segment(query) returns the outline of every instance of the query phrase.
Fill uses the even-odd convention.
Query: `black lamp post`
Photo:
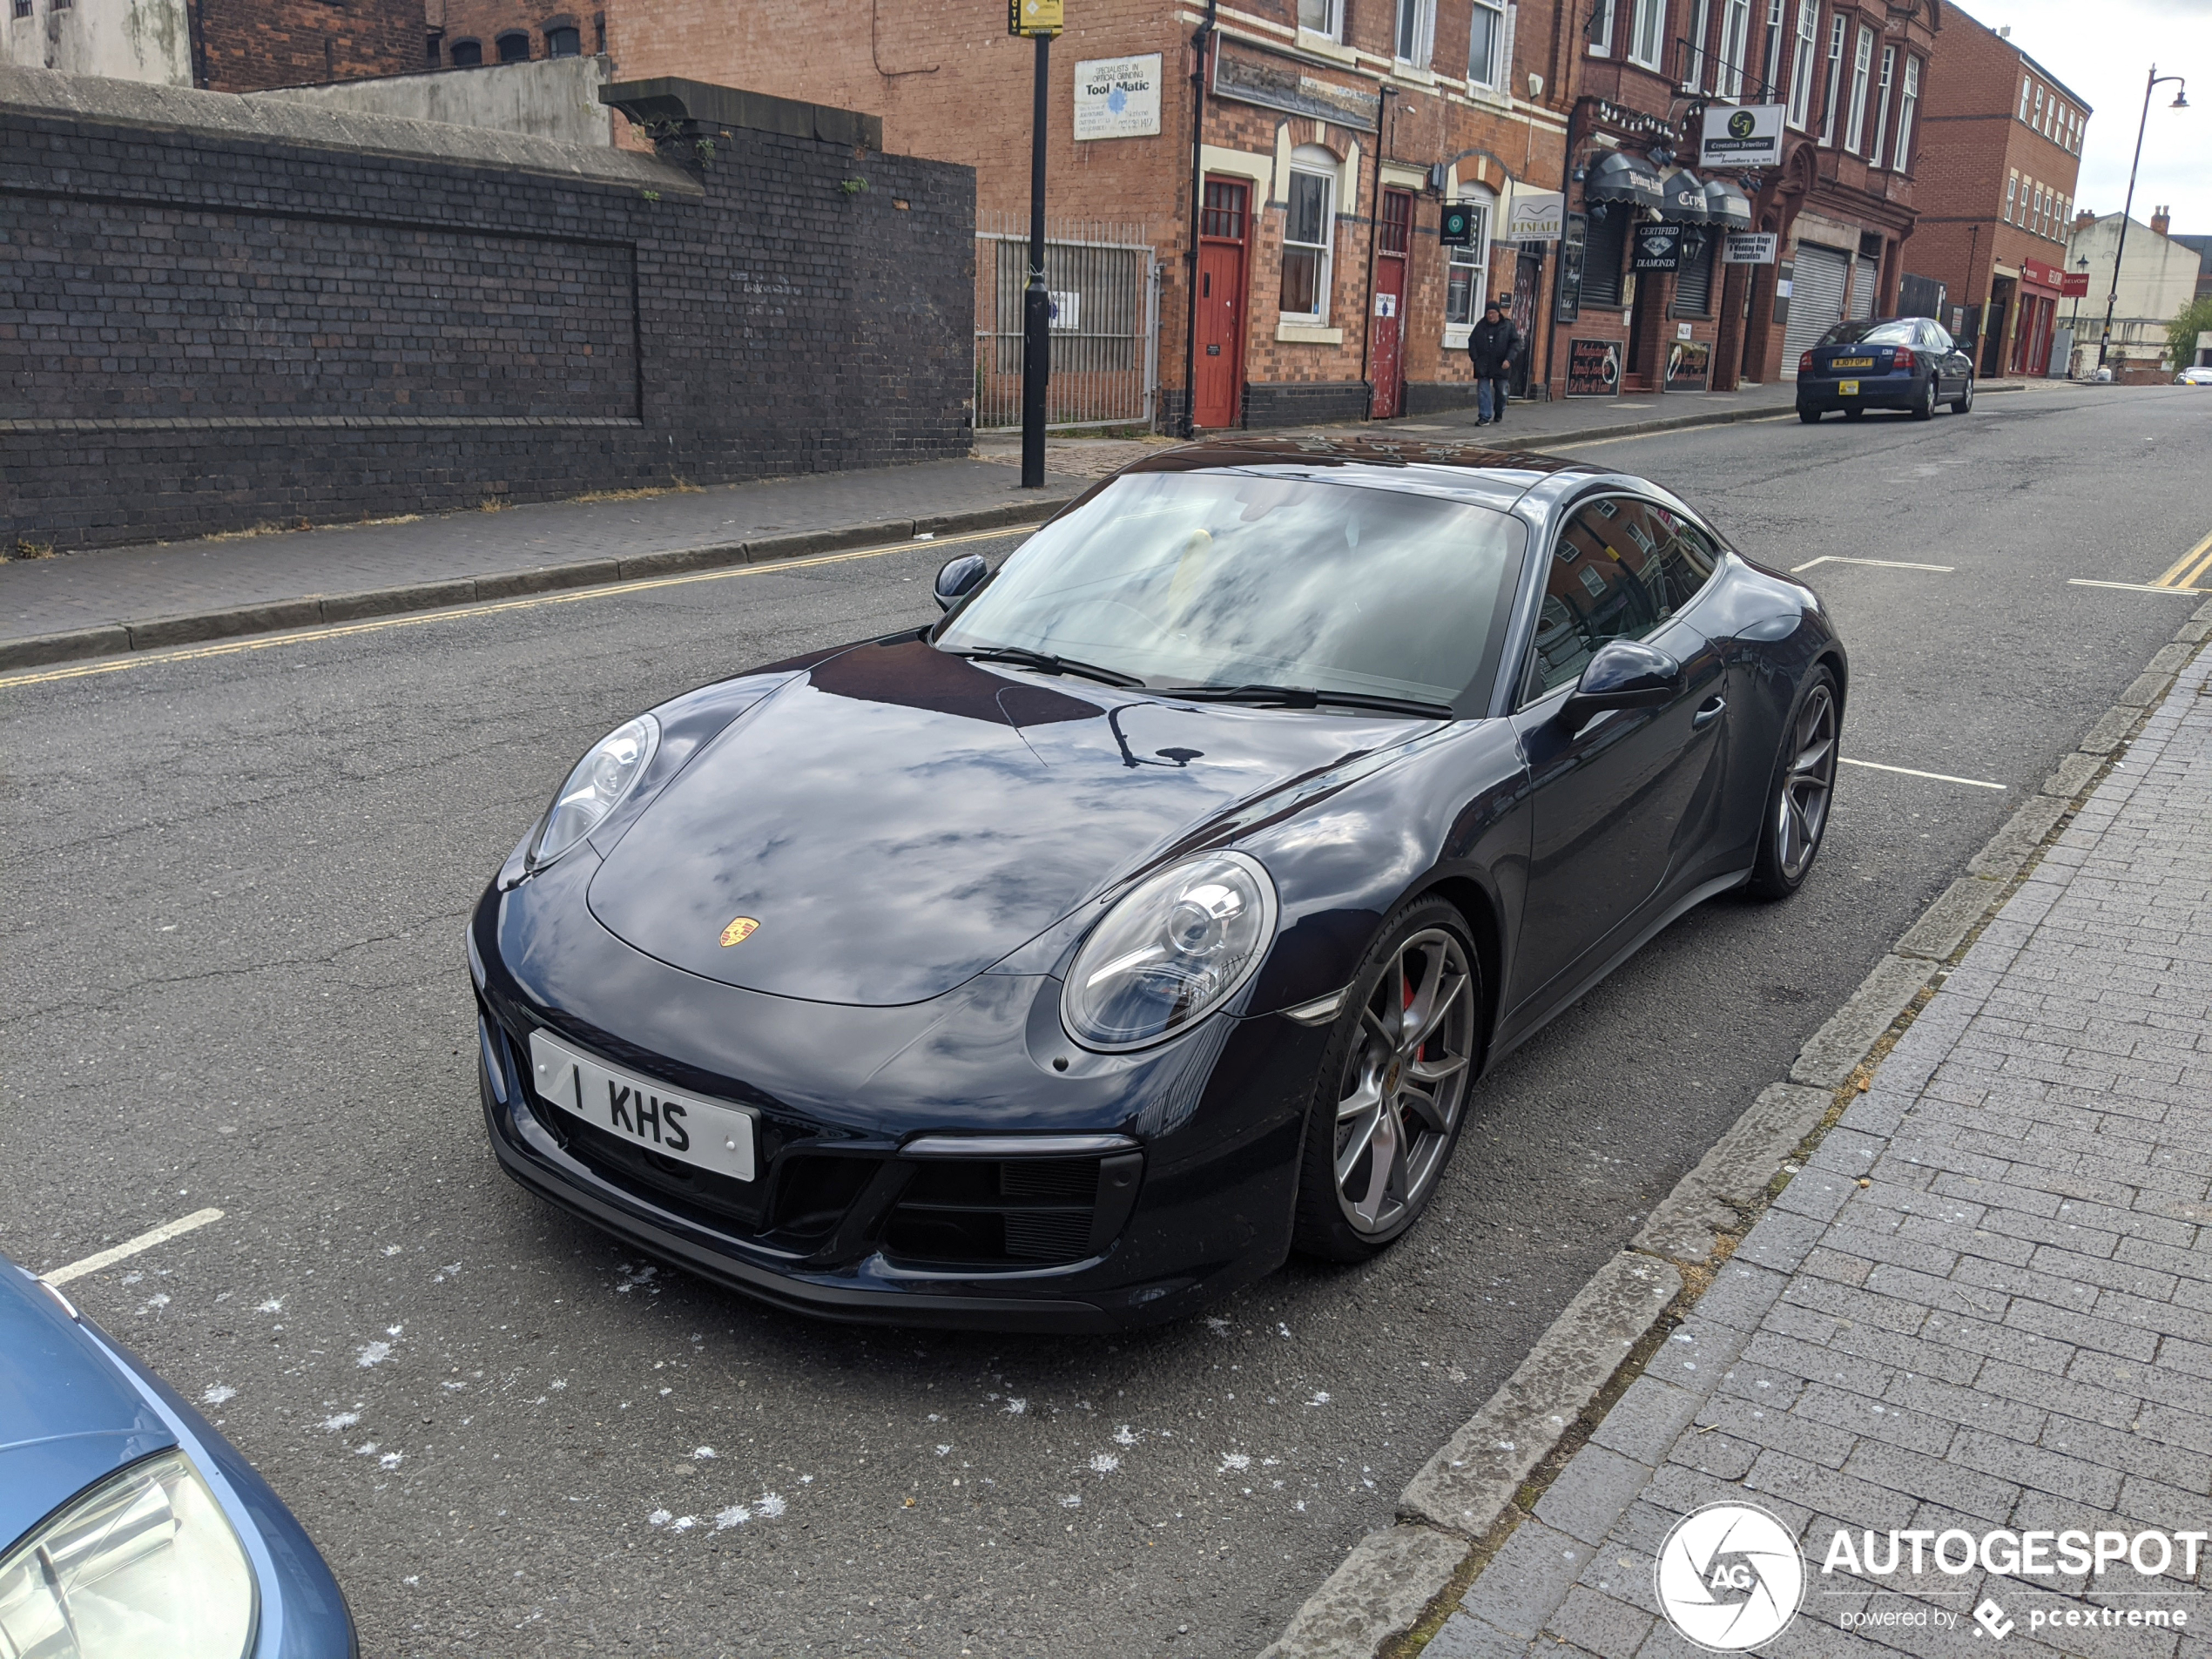
[[[1023,311],[1022,488],[1042,488],[1045,482],[1047,399],[1049,375],[1051,302],[1045,275],[1047,143],[1050,39],[1062,30],[1063,0],[1008,0],[1008,33],[1017,37],[1028,37],[1034,41],[1029,243]]]
[[[2097,364],[2100,372],[2106,367],[2113,321],[2132,205],[2132,196],[2144,137],[2152,91],[2161,82],[2171,81],[2182,84],[2170,107],[2186,110],[2185,76],[2159,76],[2154,63],[2149,72],[2125,203],[2106,319],[2100,341]]]

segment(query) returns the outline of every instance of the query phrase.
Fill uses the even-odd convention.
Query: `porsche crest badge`
[[[734,919],[723,929],[719,937],[720,945],[725,948],[736,946],[750,937],[760,925],[757,919],[741,915]]]

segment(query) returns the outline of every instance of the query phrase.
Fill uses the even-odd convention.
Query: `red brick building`
[[[607,48],[607,12],[598,4],[583,11],[553,0],[544,5],[520,4],[516,0],[425,0],[422,31],[425,49],[419,62],[423,68],[465,67],[602,52]]]
[[[422,0],[186,0],[195,84],[205,89],[237,92],[396,74],[420,68],[423,60]]]
[[[1915,215],[1914,178],[1934,42],[1949,12],[1939,0],[1596,0],[1579,47],[1579,91],[1569,140],[1568,246],[1580,239],[1581,282],[1564,283],[1554,308],[1547,364],[1554,392],[1572,396],[1714,389],[1794,378],[1799,354],[1838,319],[1892,311]],[[1696,172],[1705,109],[1734,104],[1780,106],[1780,164],[1751,171]],[[1771,233],[1774,263],[1728,264],[1720,256],[1730,228]]]
[[[1952,6],[1937,47],[1925,114],[1930,160],[1917,185],[1922,217],[1911,254],[1914,272],[1944,281],[1949,305],[1965,309],[1963,334],[1977,338],[1976,358],[1982,376],[2046,374],[2050,366],[2082,138],[2091,108],[2013,42]]]

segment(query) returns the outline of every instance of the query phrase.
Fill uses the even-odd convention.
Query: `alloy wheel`
[[[1444,929],[1427,927],[1399,944],[1361,1012],[1340,1087],[1336,1121],[1334,1169],[1339,1208],[1352,1228],[1365,1236],[1391,1233],[1417,1210],[1440,1170],[1471,1081],[1475,1021],[1474,982],[1461,941]]]
[[[1830,805],[1838,759],[1836,705],[1831,687],[1823,683],[1814,687],[1797,717],[1777,810],[1776,860],[1784,876],[1793,884],[1803,874],[1818,846]]]

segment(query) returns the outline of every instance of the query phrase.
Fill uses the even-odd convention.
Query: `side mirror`
[[[957,557],[943,566],[934,578],[934,593],[941,610],[948,611],[961,599],[979,585],[988,573],[988,563],[981,555],[970,554]]]
[[[1682,693],[1687,680],[1681,664],[1662,651],[1632,639],[1615,639],[1602,646],[1590,658],[1559,718],[1569,734],[1581,731],[1599,711],[1653,706],[1665,704]]]

